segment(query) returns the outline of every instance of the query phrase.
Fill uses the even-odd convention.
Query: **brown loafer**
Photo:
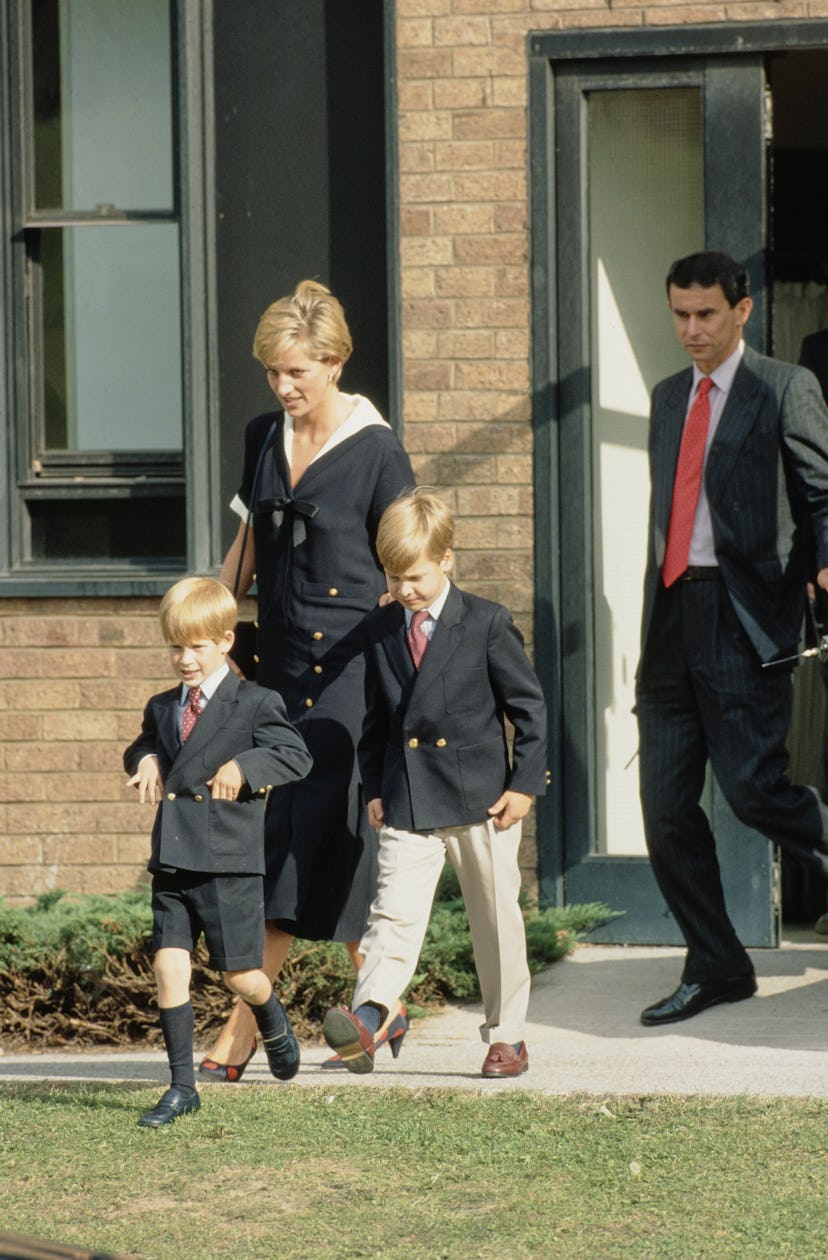
[[[481,1069],[481,1076],[488,1078],[517,1077],[529,1069],[528,1054],[525,1042],[521,1041],[517,1053],[511,1044],[499,1042],[491,1044]]]
[[[372,1035],[358,1017],[344,1007],[328,1010],[323,1023],[323,1034],[329,1047],[341,1057],[343,1066],[353,1073],[365,1074],[372,1071],[374,1066],[374,1041]]]

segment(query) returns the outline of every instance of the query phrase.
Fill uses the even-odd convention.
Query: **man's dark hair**
[[[713,250],[695,253],[674,262],[667,275],[666,286],[668,294],[672,284],[684,290],[696,285],[705,288],[720,286],[731,308],[749,294],[748,274],[744,266],[725,254]]]

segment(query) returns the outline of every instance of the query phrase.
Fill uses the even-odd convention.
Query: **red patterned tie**
[[[415,667],[419,669],[429,641],[428,637],[423,628],[423,624],[429,615],[428,610],[421,610],[413,613],[408,633],[408,644]]]
[[[673,489],[672,504],[662,574],[665,587],[669,587],[687,570],[690,546],[701,483],[705,445],[710,421],[711,409],[708,395],[713,384],[712,377],[704,376],[699,383],[697,393],[684,426]]]
[[[182,714],[182,740],[186,741],[191,733],[195,724],[201,714],[201,690],[198,686],[190,689],[185,707]]]

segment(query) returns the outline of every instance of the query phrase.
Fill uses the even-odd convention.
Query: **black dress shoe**
[[[270,1071],[273,1076],[284,1081],[290,1080],[297,1074],[300,1064],[300,1050],[296,1039],[289,1025],[283,1034],[271,1039],[263,1038],[263,1046],[266,1053]]]
[[[751,975],[742,975],[719,981],[697,984],[682,982],[670,996],[645,1009],[640,1016],[641,1023],[647,1026],[658,1026],[687,1019],[714,1005],[726,1002],[732,1003],[749,998],[755,994],[757,987],[755,977]]]
[[[177,1119],[182,1116],[197,1111],[200,1107],[200,1097],[196,1091],[188,1092],[173,1086],[166,1091],[155,1107],[143,1115],[137,1122],[139,1126],[156,1128],[173,1123]]]

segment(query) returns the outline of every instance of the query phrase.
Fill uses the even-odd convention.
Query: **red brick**
[[[78,881],[79,886],[73,887],[71,891],[77,891],[86,895],[103,894],[113,894],[121,892],[131,891],[145,884],[146,880],[142,872],[136,870],[131,866],[113,865],[83,866],[65,868],[73,873],[72,878]]]
[[[51,836],[45,838],[43,843],[44,861],[47,865],[64,867],[71,866],[100,866],[105,863],[114,863],[117,859],[117,842],[114,837],[92,836]]]
[[[10,772],[20,772],[28,774],[32,772],[71,771],[80,769],[80,750],[82,746],[76,743],[62,744],[39,740],[20,743],[9,743],[4,746],[5,756],[5,769]]]
[[[462,48],[487,46],[491,39],[491,30],[489,18],[481,16],[477,18],[463,17],[447,17],[435,18],[433,26],[433,36],[435,46],[448,45]]]
[[[0,846],[0,866],[10,866],[41,865],[43,858],[43,852],[40,836],[6,836]]]

